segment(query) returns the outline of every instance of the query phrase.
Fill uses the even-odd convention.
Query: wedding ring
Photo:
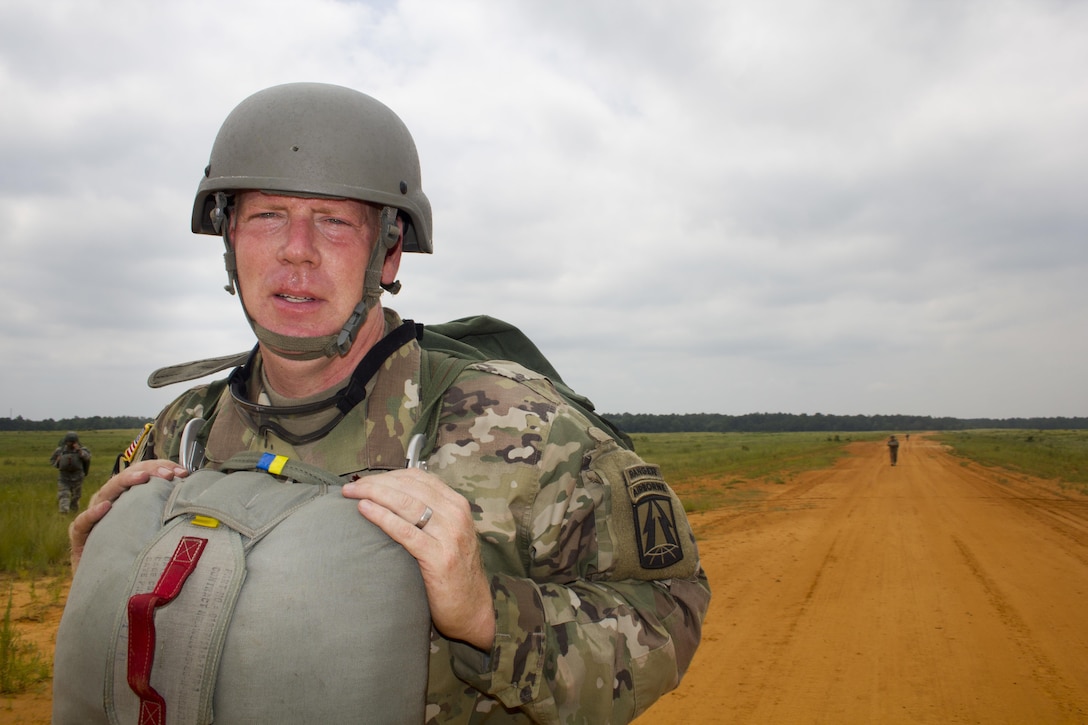
[[[423,529],[433,516],[433,512],[432,507],[426,506],[424,511],[415,525],[418,529]]]

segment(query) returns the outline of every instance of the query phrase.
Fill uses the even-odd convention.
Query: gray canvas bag
[[[429,611],[418,566],[412,556],[359,514],[354,501],[341,496],[339,479],[319,469],[265,454],[240,454],[224,468],[272,470],[199,471],[173,482],[156,478],[125,493],[92,532],[77,571],[57,635],[54,675],[53,723],[161,723],[165,725],[196,723],[420,723],[424,720],[430,624]]]

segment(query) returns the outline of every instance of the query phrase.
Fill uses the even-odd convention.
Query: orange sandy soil
[[[1010,723],[1088,723],[1088,497],[1055,484],[961,462],[934,442],[914,436],[900,447],[899,465],[891,467],[882,443],[856,443],[834,468],[793,477],[787,484],[740,484],[741,502],[692,517],[714,593],[699,652],[681,685],[638,719],[639,725],[722,723]],[[61,607],[44,603],[47,583],[36,584],[37,603],[27,601],[26,584],[16,590],[15,614],[22,637],[50,653]],[[0,699],[1,723],[49,723],[49,685],[37,693]]]

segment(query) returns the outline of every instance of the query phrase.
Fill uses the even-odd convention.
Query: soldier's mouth
[[[315,298],[298,296],[282,293],[275,296],[286,301],[294,303],[302,303],[315,301]]]

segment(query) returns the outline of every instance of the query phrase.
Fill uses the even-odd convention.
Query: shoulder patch
[[[687,579],[696,575],[699,567],[697,547],[683,505],[663,477],[659,466],[645,462],[633,451],[623,448],[603,431],[590,434],[600,442],[583,460],[582,478],[587,492],[601,502],[594,507],[598,553],[598,571],[609,580],[648,580]]]
[[[631,501],[640,563],[643,568],[652,570],[663,569],[678,563],[684,558],[684,554],[670,490],[663,478],[658,466],[645,463],[624,468],[623,473],[627,491]]]

